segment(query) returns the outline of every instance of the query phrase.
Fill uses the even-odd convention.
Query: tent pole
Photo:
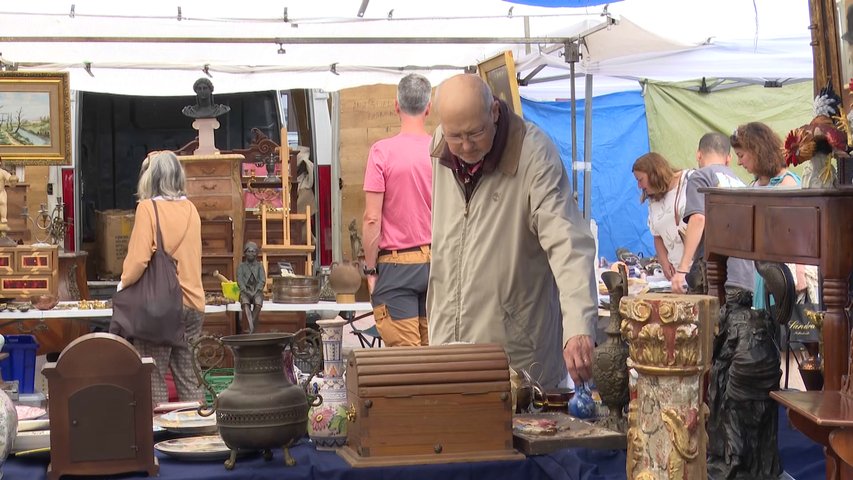
[[[569,62],[570,68],[570,110],[571,116],[570,120],[571,124],[571,161],[572,183],[572,194],[577,204],[578,198],[577,189],[578,185],[576,165],[577,159],[577,139],[576,116],[576,102],[575,79],[575,62]]]
[[[593,77],[588,72],[585,76],[585,99],[584,152],[584,177],[583,188],[584,192],[583,205],[583,215],[586,220],[591,220],[591,176],[592,166],[591,162],[592,152],[592,99]]]
[[[330,188],[331,194],[331,203],[332,257],[333,261],[341,262],[342,258],[341,228],[342,220],[341,193],[340,184],[341,173],[340,152],[340,116],[341,112],[340,99],[340,95],[338,91],[330,92],[331,104],[331,184]]]

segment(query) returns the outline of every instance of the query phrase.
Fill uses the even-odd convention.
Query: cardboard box
[[[98,276],[102,279],[118,279],[122,272],[123,262],[126,256],[129,239],[134,223],[134,210],[117,210],[96,211],[96,246],[98,253]]]

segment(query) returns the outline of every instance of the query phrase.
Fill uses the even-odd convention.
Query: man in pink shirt
[[[425,122],[430,110],[431,84],[424,76],[410,73],[399,82],[395,109],[401,121],[400,134],[378,141],[371,147],[364,178],[365,208],[363,223],[365,263],[364,270],[368,280],[377,327],[387,346],[415,346],[429,344],[425,302],[429,273],[431,231],[432,183],[432,167],[430,155],[431,135],[426,131]]]

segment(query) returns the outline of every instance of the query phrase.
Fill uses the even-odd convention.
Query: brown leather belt
[[[393,250],[381,249],[378,254],[378,255],[382,256],[387,255],[393,255],[395,252],[399,254],[400,253],[415,252],[420,252],[423,246],[416,246],[412,247],[403,249]],[[431,245],[427,244],[426,246],[428,247]]]

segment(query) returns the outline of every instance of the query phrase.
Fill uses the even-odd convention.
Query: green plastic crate
[[[204,374],[204,378],[217,394],[221,393],[223,391],[232,383],[234,374],[234,368],[219,368],[217,369],[211,369]],[[205,396],[206,402],[211,406],[214,400],[210,392],[205,389]]]

